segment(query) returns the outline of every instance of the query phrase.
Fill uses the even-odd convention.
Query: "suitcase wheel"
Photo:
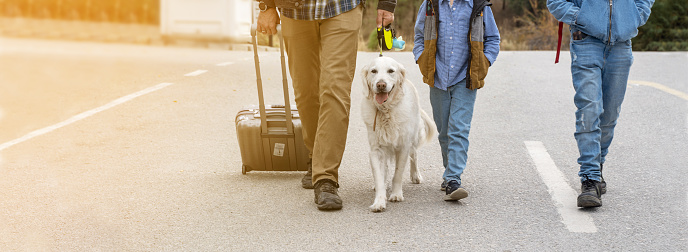
[[[242,174],[244,175],[249,171],[250,171],[247,166],[243,165],[242,166]]]

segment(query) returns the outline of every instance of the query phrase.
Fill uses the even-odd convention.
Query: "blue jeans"
[[[460,177],[464,170],[467,162],[467,153],[469,145],[468,139],[477,91],[466,88],[466,83],[465,79],[457,84],[449,87],[446,91],[434,87],[430,87],[430,100],[433,113],[433,117],[439,133],[438,138],[441,147],[443,162],[445,169],[443,176],[445,181],[449,181],[454,180],[461,184]]]
[[[582,182],[586,178],[600,181],[601,174],[600,167],[604,162],[614,135],[614,131],[625,94],[629,72],[633,59],[630,40],[612,45],[608,45],[593,37],[589,36],[580,40],[572,40],[570,50],[572,62],[571,67],[573,84],[575,91],[574,102],[577,108],[576,115],[576,131],[574,135],[579,149],[580,156],[578,160],[580,167],[579,175]]]

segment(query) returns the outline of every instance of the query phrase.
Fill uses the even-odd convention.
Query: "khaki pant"
[[[284,38],[290,72],[293,82],[296,103],[302,122],[304,140],[312,158],[313,184],[322,179],[329,179],[338,183],[338,169],[340,165],[345,147],[349,122],[351,86],[355,72],[359,30],[362,22],[362,7],[359,6],[352,10],[325,20],[313,21],[296,20],[282,17],[282,31]]]

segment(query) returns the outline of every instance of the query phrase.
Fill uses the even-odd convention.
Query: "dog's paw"
[[[411,175],[411,182],[415,184],[419,184],[423,182],[423,179],[420,173],[416,173]]]
[[[394,202],[399,202],[404,201],[404,199],[403,194],[399,193],[399,194],[392,193],[389,198],[389,201]]]
[[[386,208],[386,202],[375,202],[369,207],[372,212],[380,212],[385,210]]]

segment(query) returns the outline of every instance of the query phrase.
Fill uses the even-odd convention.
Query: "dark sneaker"
[[[445,201],[455,201],[468,197],[468,193],[457,181],[453,180],[452,180],[447,183],[447,185],[445,191],[446,194],[444,198]]]
[[[312,160],[309,160],[308,165],[308,169],[307,173],[304,176],[301,181],[302,185],[303,188],[308,189],[312,189],[314,188],[312,182]]]
[[[577,206],[585,208],[594,207],[598,207],[602,206],[600,182],[591,179],[587,179],[582,182],[581,189],[581,193],[577,199]]]
[[[442,182],[440,190],[443,191],[445,191],[447,186],[447,182],[446,180],[442,180],[444,181]]]
[[[603,168],[603,164],[600,164],[600,168],[601,178],[600,176],[601,181],[600,182],[601,194],[605,194],[607,190],[607,185],[602,175]]]
[[[334,181],[327,179],[323,179],[316,182],[314,188],[315,198],[315,202],[319,210],[338,210],[342,208],[342,201],[337,192],[338,185]]]

